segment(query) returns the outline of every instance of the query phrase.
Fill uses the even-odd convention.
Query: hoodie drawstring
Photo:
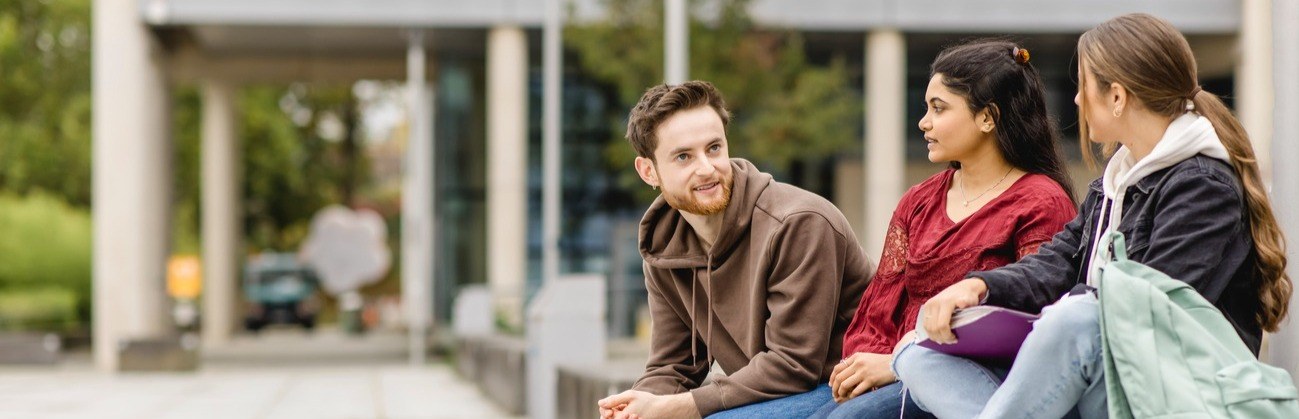
[[[1110,230],[1110,224],[1105,224],[1114,217],[1119,216],[1112,213],[1112,201],[1107,197],[1102,200],[1101,211],[1097,219],[1094,231],[1095,237],[1092,238],[1091,249],[1091,256],[1088,262],[1088,269],[1086,273],[1086,284],[1090,286],[1096,286],[1096,278],[1100,269],[1109,261],[1109,252],[1106,244],[1106,237]]]
[[[705,344],[706,348],[710,348],[713,319],[713,310],[711,309],[712,281],[712,256],[710,252],[708,256],[706,268],[709,283],[706,290],[709,297],[705,299],[706,306],[705,309],[708,315],[705,336]],[[698,282],[697,269],[691,269],[692,273],[691,288],[691,310],[693,315],[697,315],[697,308],[696,291]],[[697,331],[697,322],[692,319],[691,324],[691,362],[697,364],[697,339],[695,338]],[[706,356],[707,367],[711,369],[713,359],[711,349]]]
[[[697,278],[697,270],[692,268],[691,270],[692,274],[690,298],[691,303],[690,310],[693,318],[697,312],[697,302],[696,298]],[[692,319],[691,323],[691,332],[690,336],[691,346],[692,363],[697,365],[697,351],[696,346],[697,342],[696,333],[697,329],[696,328],[697,323]]]
[[[711,349],[711,333],[713,322],[713,311],[711,308],[711,297],[714,295],[712,291],[712,264],[712,254],[710,251],[707,258],[707,263],[706,267],[707,271],[707,281],[708,279],[707,290],[708,297],[706,300],[706,309],[708,313],[708,323],[706,328],[705,347]],[[712,351],[709,350],[706,359],[710,371],[713,362]]]

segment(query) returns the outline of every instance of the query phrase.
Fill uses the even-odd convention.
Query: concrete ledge
[[[647,343],[631,340],[611,340],[607,344],[608,361],[579,364],[563,363],[557,365],[555,405],[557,418],[579,418],[598,417],[597,401],[602,398],[629,389],[643,373],[649,349]],[[456,368],[461,375],[476,385],[486,397],[511,415],[522,415],[526,413],[527,343],[523,337],[497,334],[483,335],[457,336],[455,340],[456,352]]]
[[[118,350],[119,362],[119,370],[125,372],[185,371],[192,371],[197,369],[198,363],[198,338],[189,334],[178,337],[127,340],[120,345]]]
[[[54,364],[60,359],[61,339],[54,333],[19,332],[17,333],[0,333],[0,364]]]
[[[471,381],[492,401],[511,415],[524,415],[526,403],[526,341],[521,337],[496,334],[489,335],[457,337],[456,369],[467,379]]]
[[[557,377],[557,418],[585,418],[600,417],[596,402],[604,397],[630,389],[644,371],[645,364],[644,360],[627,359],[595,365],[559,365]]]

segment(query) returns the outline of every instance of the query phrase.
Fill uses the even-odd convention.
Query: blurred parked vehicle
[[[300,262],[294,253],[262,253],[249,258],[245,266],[243,287],[248,306],[245,321],[245,328],[255,332],[271,324],[296,324],[310,330],[315,327],[316,317],[320,310],[320,304],[317,292],[321,286],[315,272]]]

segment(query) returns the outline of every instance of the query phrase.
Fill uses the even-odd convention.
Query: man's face
[[[658,142],[654,160],[638,157],[636,163],[638,173],[647,184],[660,187],[668,204],[681,211],[704,216],[721,213],[729,204],[733,179],[724,127],[718,114],[709,106],[701,106],[680,111],[667,118],[657,127],[655,134]]]

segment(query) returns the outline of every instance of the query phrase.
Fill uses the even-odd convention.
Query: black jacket
[[[1125,235],[1130,260],[1142,263],[1190,285],[1222,311],[1247,346],[1258,355],[1262,332],[1255,318],[1259,306],[1257,262],[1242,187],[1233,169],[1225,162],[1198,155],[1146,176],[1127,189],[1119,231]],[[1096,224],[1105,201],[1100,179],[1093,181],[1076,218],[1034,255],[995,270],[970,273],[967,277],[983,278],[988,286],[987,304],[1034,312],[1054,302],[1078,283],[1085,282]]]

